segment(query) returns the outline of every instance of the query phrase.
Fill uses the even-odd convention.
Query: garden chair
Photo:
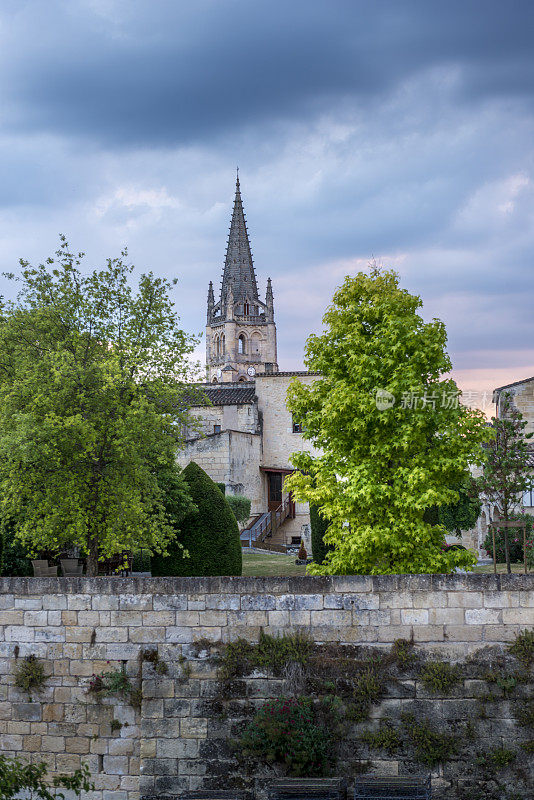
[[[62,573],[64,577],[74,577],[83,575],[83,564],[79,563],[79,559],[75,558],[70,559],[60,559],[61,569]]]
[[[57,567],[50,567],[47,559],[40,559],[38,560],[32,560],[32,564],[34,572],[34,577],[57,577]]]

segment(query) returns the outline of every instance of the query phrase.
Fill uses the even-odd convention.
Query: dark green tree
[[[440,507],[438,513],[439,522],[449,531],[454,533],[460,538],[461,532],[469,530],[475,526],[480,514],[482,505],[479,494],[477,482],[472,476],[468,474],[465,479],[453,487],[458,492],[458,501],[454,503],[446,505]]]
[[[498,418],[492,418],[494,436],[484,449],[485,459],[483,475],[478,482],[480,490],[489,502],[496,506],[503,520],[507,522],[511,520],[514,512],[520,508],[523,494],[531,485],[530,454],[527,442],[534,434],[525,432],[527,422],[513,403],[513,398],[509,393],[505,393],[501,401]],[[504,527],[504,544],[507,572],[511,572],[509,529]]]
[[[242,557],[239,531],[236,519],[227,501],[217,486],[201,467],[192,461],[180,474],[189,487],[189,493],[195,508],[188,511],[180,522],[180,532],[173,541],[167,545],[167,556],[155,556],[152,560],[152,574],[166,576],[187,576],[242,575]]]
[[[323,564],[326,554],[333,548],[324,542],[324,536],[328,528],[328,521],[312,503],[310,509],[311,540],[312,544],[312,554],[314,562],[318,564]]]
[[[250,517],[251,501],[249,498],[241,495],[226,495],[226,499],[232,510],[238,522],[239,523],[243,523]]]

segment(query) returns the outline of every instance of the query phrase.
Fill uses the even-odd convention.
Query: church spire
[[[239,174],[237,170],[235,197],[225,260],[221,294],[221,298],[223,301],[230,285],[232,289],[234,303],[242,302],[247,298],[251,300],[258,300],[258,289],[244,213],[240,189]]]

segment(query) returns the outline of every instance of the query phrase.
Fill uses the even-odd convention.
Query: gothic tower
[[[251,380],[257,372],[278,372],[276,330],[271,279],[268,279],[265,302],[260,301],[240,190],[239,176],[237,174],[235,198],[229,234],[219,301],[216,304],[212,281],[209,285],[207,308],[206,343],[206,363],[208,380],[213,383]]]

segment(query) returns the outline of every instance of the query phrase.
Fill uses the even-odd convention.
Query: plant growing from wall
[[[38,692],[44,685],[46,680],[46,675],[43,662],[37,656],[30,654],[22,659],[16,664],[14,673],[15,677],[15,686],[28,694],[30,702],[32,701],[32,696],[34,692]]]
[[[435,693],[440,692],[446,696],[451,690],[461,679],[461,672],[459,668],[446,662],[438,661],[430,661],[424,667],[421,673],[421,679],[426,689]]]
[[[323,453],[317,457],[303,451],[290,457],[297,471],[286,479],[286,487],[296,498],[320,507],[330,524],[323,539],[333,547],[322,564],[311,564],[309,571],[316,574],[434,573],[451,571],[457,566],[472,567],[475,555],[465,550],[443,551],[444,527],[425,521],[425,509],[458,503],[458,493],[452,488],[464,475],[470,464],[481,462],[481,443],[489,436],[483,414],[458,403],[459,391],[454,381],[445,377],[452,367],[446,351],[446,331],[439,319],[426,323],[417,312],[423,301],[400,288],[398,274],[372,266],[369,274],[362,272],[345,280],[324,317],[325,333],[307,339],[305,362],[308,370],[322,374],[311,386],[294,380],[288,392],[288,407],[297,419],[307,419],[303,436]]]
[[[143,652],[143,660],[152,664],[155,672],[160,675],[164,675],[168,673],[168,667],[166,663],[159,658],[159,653],[156,647],[152,649],[145,649]]]
[[[91,694],[111,696],[113,695],[128,696],[134,691],[130,679],[123,668],[118,669],[111,669],[105,672],[93,675],[89,683],[87,691]]]
[[[523,493],[528,489],[531,483],[531,472],[529,461],[528,439],[532,438],[533,433],[525,433],[527,422],[513,403],[512,394],[504,393],[501,399],[498,418],[492,418],[493,438],[485,445],[485,458],[483,475],[478,481],[480,490],[488,501],[497,507],[504,523],[512,520],[513,512],[518,510]],[[508,572],[511,573],[510,540],[510,529],[503,527],[504,553]]]
[[[252,721],[241,737],[240,744],[245,755],[260,758],[269,763],[281,763],[286,765],[289,774],[295,776],[323,776],[330,772],[333,762],[334,729],[338,723],[337,712],[331,703],[314,703],[309,697],[281,698],[266,702],[256,713]]]
[[[534,629],[529,630],[525,629],[524,631],[520,632],[513,643],[508,648],[509,652],[522,663],[525,667],[529,667],[534,661]]]
[[[410,742],[414,748],[416,759],[421,763],[431,768],[447,761],[458,752],[459,742],[454,735],[436,731],[434,726],[430,721],[417,719],[411,714],[404,714],[401,718],[404,729]]]
[[[94,785],[90,780],[90,773],[87,764],[76,770],[70,775],[61,775],[53,776],[51,782],[44,779],[49,770],[49,765],[45,763],[29,764],[21,761],[17,758],[13,759],[0,755],[0,799],[5,800],[12,800],[21,796],[29,797],[33,800],[64,800],[65,794],[58,789],[64,789],[78,797],[84,792],[94,791]]]

